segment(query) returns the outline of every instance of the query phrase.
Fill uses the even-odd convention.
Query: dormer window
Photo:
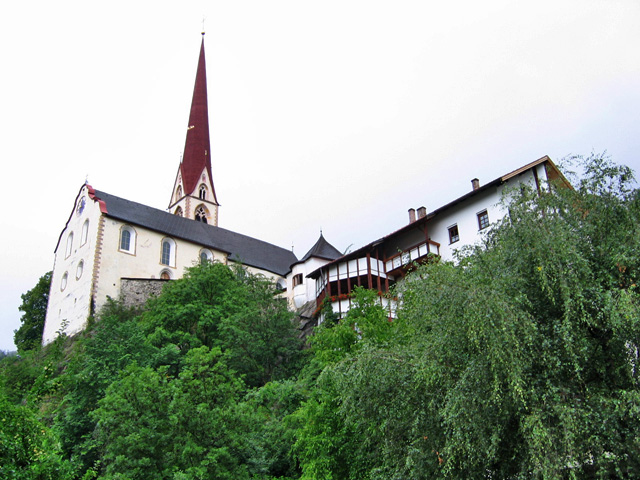
[[[205,185],[203,183],[199,188],[199,198],[203,200],[206,200],[207,194],[207,189]]]

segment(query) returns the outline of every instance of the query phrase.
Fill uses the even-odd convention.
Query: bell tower
[[[171,213],[213,225],[218,225],[218,211],[219,205],[214,188],[212,175],[208,115],[206,72],[204,44],[204,31],[201,46],[192,101],[187,131],[183,158],[180,163],[168,208]]]

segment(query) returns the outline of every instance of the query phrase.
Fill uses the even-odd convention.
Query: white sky
[[[204,14],[214,184],[221,205],[220,226],[291,248],[300,258],[316,241],[320,230],[339,250],[361,246],[406,224],[408,208],[425,205],[429,212],[468,191],[473,177],[486,182],[547,154],[555,161],[567,155],[607,150],[614,160],[639,170],[640,70],[640,1],[601,0],[515,2],[511,1],[285,1],[50,1],[4,2],[0,9],[0,138],[5,204],[2,215],[0,294],[0,349],[13,349],[13,330],[19,327],[21,294],[33,287],[41,275],[52,268],[56,241],[86,176],[93,187],[159,208],[166,208],[184,143],[200,41],[201,22]]]

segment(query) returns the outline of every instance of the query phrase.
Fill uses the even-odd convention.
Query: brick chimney
[[[472,190],[478,190],[480,187],[479,179],[475,178],[471,180],[472,186]]]
[[[410,208],[408,211],[409,215],[409,221],[410,223],[414,223],[416,220],[416,212],[414,208]]]
[[[418,219],[420,219],[426,216],[426,207],[423,206],[417,209]]]

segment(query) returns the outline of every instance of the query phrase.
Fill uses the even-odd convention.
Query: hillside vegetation
[[[352,296],[354,307],[340,322],[329,312],[304,349],[292,316],[274,286],[263,279],[215,262],[192,267],[181,280],[173,281],[140,311],[129,310],[114,301],[100,312],[81,336],[60,338],[42,350],[33,334],[44,289],[40,283],[23,297],[24,327],[16,332],[20,354],[0,359],[0,479],[329,479],[333,480],[634,478],[640,475],[640,385],[639,381],[640,311],[640,198],[631,170],[595,155],[575,162],[581,176],[569,176],[575,188],[543,194],[523,188],[508,193],[509,216],[492,228],[481,244],[461,252],[456,263],[437,262],[415,267],[396,292],[402,303],[393,322],[379,305],[376,292],[359,289]]]

